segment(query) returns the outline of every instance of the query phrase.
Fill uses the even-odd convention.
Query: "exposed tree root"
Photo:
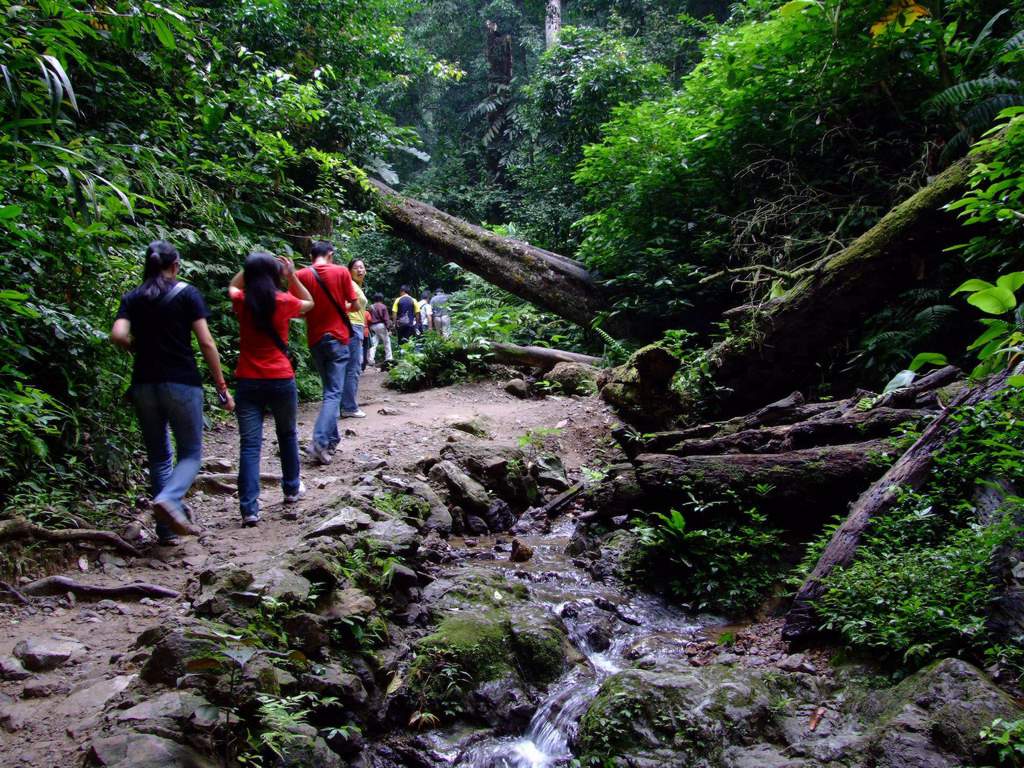
[[[61,529],[53,530],[38,526],[22,518],[0,521],[0,543],[22,539],[33,539],[59,543],[71,543],[87,541],[108,546],[122,553],[135,557],[140,557],[141,553],[114,532],[88,529]]]
[[[107,587],[84,584],[63,576],[50,576],[31,582],[21,588],[22,594],[30,596],[43,596],[64,594],[69,592],[79,596],[100,599],[132,599],[151,598],[155,599],[176,598],[180,596],[179,592],[162,586],[141,582],[136,582],[115,587]]]

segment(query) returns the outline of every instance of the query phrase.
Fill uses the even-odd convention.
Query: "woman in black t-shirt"
[[[176,534],[188,534],[197,532],[182,501],[201,466],[203,415],[202,380],[191,348],[191,334],[195,336],[216,384],[220,401],[227,410],[233,410],[234,404],[223,377],[217,349],[206,322],[209,312],[197,288],[177,281],[180,259],[177,249],[165,241],[153,241],[147,248],[142,285],[123,296],[110,336],[112,342],[134,354],[131,392],[148,457],[150,483],[158,538],[161,544],[176,544]],[[178,461],[172,465],[170,433],[174,435]]]

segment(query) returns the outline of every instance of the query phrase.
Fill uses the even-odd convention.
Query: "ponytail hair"
[[[147,247],[145,258],[141,294],[148,299],[153,300],[157,299],[171,287],[174,282],[163,275],[165,270],[180,261],[180,255],[174,246],[168,242],[163,240],[152,241]]]
[[[281,272],[281,263],[271,254],[264,251],[255,251],[247,257],[244,265],[245,307],[251,314],[255,327],[269,334],[273,328],[272,322],[276,307],[276,295],[278,291]]]

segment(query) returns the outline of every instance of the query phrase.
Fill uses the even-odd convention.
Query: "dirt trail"
[[[406,467],[444,443],[452,417],[483,417],[493,435],[509,439],[540,427],[562,427],[558,444],[566,468],[576,468],[597,434],[605,432],[612,418],[597,399],[548,398],[543,400],[516,400],[492,382],[469,384],[405,395],[382,388],[383,375],[370,368],[362,381],[361,401],[368,418],[342,420],[341,426],[349,430],[332,466],[302,465],[308,494],[300,504],[290,508],[283,505],[280,488],[265,484],[262,499],[263,522],[257,528],[241,529],[235,497],[198,492],[191,499],[204,533],[173,548],[150,547],[142,560],[127,561],[107,552],[88,550],[65,574],[86,583],[112,586],[140,580],[181,591],[204,570],[230,561],[242,566],[288,550],[299,537],[303,518],[372,466],[365,459],[378,456],[394,468]],[[106,701],[129,684],[148,654],[132,649],[137,636],[149,627],[193,624],[187,599],[84,602],[61,597],[35,601],[31,608],[0,603],[0,660],[10,656],[15,645],[25,639],[71,638],[85,646],[65,665],[20,681],[0,681],[0,766],[69,766],[79,764],[82,745],[87,744]],[[204,456],[237,460],[237,436],[232,421],[207,433]],[[279,472],[271,420],[264,429],[263,471]],[[318,405],[305,404],[299,414],[300,445],[307,445]]]

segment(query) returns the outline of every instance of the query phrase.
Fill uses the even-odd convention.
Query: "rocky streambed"
[[[168,611],[111,662],[113,675],[67,697],[89,696],[89,715],[67,725],[83,737],[84,764],[131,768],[257,764],[265,766],[362,766],[366,768],[542,768],[573,765],[674,766],[741,768],[784,766],[994,766],[977,733],[995,718],[1019,719],[1022,709],[981,671],[957,659],[944,660],[896,684],[867,663],[831,666],[826,652],[789,653],[778,638],[777,621],[736,629],[731,643],[719,643],[723,619],[686,613],[652,596],[629,590],[617,580],[615,562],[631,538],[626,528],[600,535],[587,527],[584,503],[550,505],[578,480],[579,448],[565,470],[543,450],[461,424],[436,450],[399,463],[366,456],[357,475],[312,497],[294,516],[295,534],[257,555],[211,558],[195,570],[176,615]],[[4,660],[3,675],[37,664],[46,649],[20,648],[20,660]],[[31,765],[5,756],[3,765]]]

